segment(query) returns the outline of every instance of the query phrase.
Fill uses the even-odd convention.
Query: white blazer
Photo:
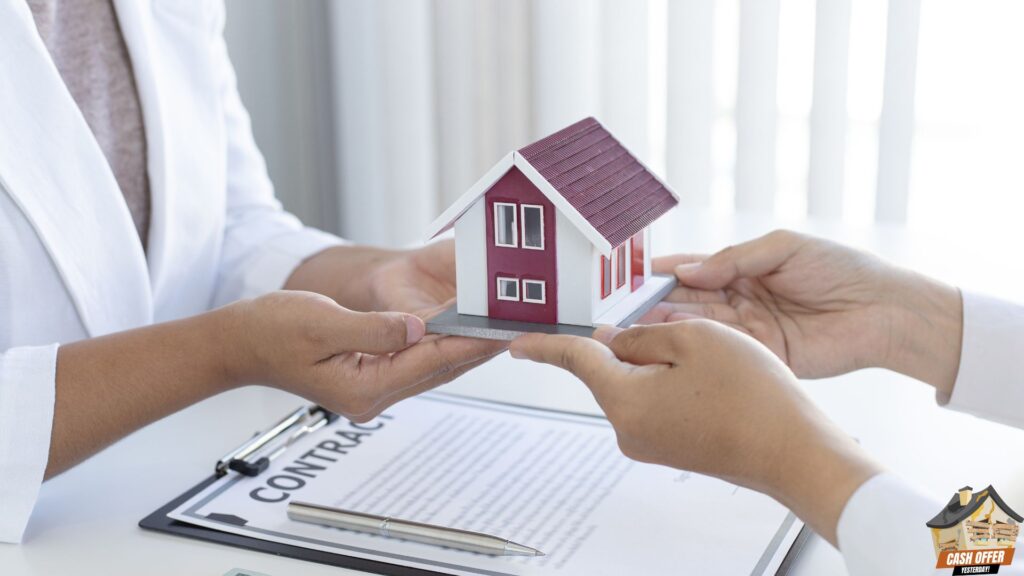
[[[152,222],[145,254],[112,171],[39,36],[26,0],[0,0],[0,541],[19,541],[37,496],[47,461],[53,410],[57,345],[201,312],[236,299],[280,288],[292,270],[305,258],[341,240],[303,226],[277,203],[238,92],[222,34],[225,9],[219,0],[114,0],[120,25],[131,58],[145,125],[152,206]]]

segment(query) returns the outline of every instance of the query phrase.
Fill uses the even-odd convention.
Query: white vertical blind
[[[490,72],[496,79],[496,108],[494,116],[486,120],[497,125],[497,142],[494,150],[495,158],[487,159],[486,170],[499,158],[509,151],[529,143],[534,135],[531,97],[533,92],[532,51],[530,46],[531,14],[530,2],[523,0],[512,2],[505,0],[491,0],[496,8],[491,23],[490,37],[497,40],[497,60]],[[484,171],[482,171],[473,178],[474,183]]]
[[[313,223],[338,222],[342,233],[356,241],[399,246],[420,240],[427,224],[505,153],[591,114],[599,118],[637,155],[681,193],[685,207],[770,212],[786,215],[804,211],[818,217],[849,217],[850,196],[874,196],[877,220],[905,220],[910,166],[919,0],[571,0],[413,0],[312,2],[299,9],[230,0],[228,41],[239,65],[240,84],[285,203],[307,215],[326,210],[333,215]],[[326,34],[294,34],[292,40],[265,39],[281,17],[297,30],[326,30]],[[336,175],[338,193],[323,201],[331,186],[316,174]],[[869,103],[880,90],[884,49],[884,106]],[[329,127],[328,132],[315,134],[310,124]],[[867,218],[871,207],[857,208]],[[879,32],[887,17],[885,39]]]
[[[775,214],[784,219],[804,217],[807,213],[810,138],[809,121],[813,102],[815,19],[815,0],[780,0],[777,65],[777,121],[775,143],[775,186],[773,208]]]
[[[739,73],[737,84],[736,123],[737,130],[735,180],[735,207],[742,211],[771,211],[774,206],[777,111],[776,106],[779,0],[740,0]]]
[[[353,240],[377,244],[400,245],[417,240],[440,207],[437,192],[437,148],[434,99],[431,16],[431,5],[417,0],[391,0],[387,2],[363,2],[359,0],[340,0],[330,4],[334,31],[335,88],[338,102],[336,122],[340,152],[341,220],[344,233]]]
[[[810,119],[809,171],[808,176],[808,213],[813,216],[835,218],[842,217],[843,203],[844,163],[846,148],[847,104],[847,79],[851,0],[818,0],[816,6],[813,84],[813,100]]]
[[[229,0],[226,5],[228,12],[225,33],[238,79],[239,90],[251,112],[254,134],[267,161],[268,171],[285,206],[310,225],[332,231],[339,229],[338,215],[337,174],[335,168],[334,127],[325,118],[331,118],[334,105],[331,90],[331,67],[329,51],[322,48],[328,41],[331,29],[323,17],[327,9],[323,1],[285,2],[273,0]]]
[[[530,95],[530,53],[528,49],[529,5],[524,2],[503,2],[499,0],[437,0],[434,12],[434,56],[440,201],[442,210],[510,150],[528,142],[530,131],[529,99]]]
[[[647,2],[635,0],[601,0],[600,22],[598,62],[597,70],[600,102],[598,117],[609,130],[642,161],[650,162],[650,155],[648,136],[648,109],[649,105],[648,84],[649,71],[646,39],[649,27]]]
[[[459,193],[461,188],[468,187],[473,181],[481,160],[493,158],[495,124],[485,121],[496,113],[494,76],[489,73],[496,63],[494,55],[496,50],[493,42],[478,42],[477,35],[486,30],[492,7],[490,3],[458,0],[440,0],[436,3],[433,17],[436,112],[438,126],[444,128],[437,131],[437,145],[440,205],[435,210],[443,210]]]
[[[712,145],[711,135],[714,116],[713,46],[714,14],[714,0],[671,0],[668,6],[668,47],[667,153],[667,180],[681,196],[685,204],[690,206],[707,207],[711,205]]]
[[[874,221],[878,152],[878,121],[881,113],[884,76],[887,0],[856,0],[851,6],[847,83],[847,105],[848,119],[844,165],[843,219],[852,223],[865,224]]]
[[[906,220],[910,179],[911,152],[914,124],[914,107],[919,19],[920,15],[920,0],[889,0],[883,101],[879,129],[879,150],[876,213],[876,220],[902,222]]]
[[[601,30],[600,3],[587,0],[534,0],[532,4],[532,41],[528,48],[532,53],[534,120],[534,134],[545,134],[563,127],[588,115],[596,115],[600,109],[600,79],[598,75],[599,35]]]

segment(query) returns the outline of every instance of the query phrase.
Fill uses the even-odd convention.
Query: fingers
[[[460,368],[475,362],[488,359],[505,350],[507,343],[502,341],[476,339],[457,337],[432,337],[390,356],[362,357],[360,369],[364,378],[374,387],[373,394],[377,399],[384,398],[398,391],[423,382],[436,379],[438,385],[454,378]]]
[[[752,333],[744,324],[738,310],[732,306],[727,304],[714,305],[710,304],[700,304],[661,302],[654,307],[638,320],[636,324],[641,325],[671,323],[685,320],[702,319],[712,319],[747,334]],[[606,340],[611,341],[611,335]]]
[[[422,381],[396,391],[381,400],[369,412],[353,416],[356,421],[369,420],[378,415],[388,407],[411,397],[421,394],[460,377],[466,373],[484,364],[503,352],[503,350],[458,367],[449,373]]]
[[[658,257],[652,259],[652,270],[654,273],[667,274],[672,274],[675,268],[680,265],[685,264],[700,262],[706,259],[709,256],[705,254],[678,254]]]
[[[607,382],[625,374],[625,368],[615,357],[607,347],[590,338],[564,335],[529,334],[515,339],[510,346],[510,352],[514,358],[529,359],[533,361],[552,365],[569,371],[592,387],[602,387]]]
[[[395,312],[373,312],[363,313],[339,308],[339,316],[325,319],[318,327],[334,353],[355,352],[374,354],[386,354],[399,351],[421,340],[426,332],[424,321],[415,315]]]
[[[699,315],[681,312],[676,312],[667,316],[665,323],[679,322],[683,321],[704,319],[705,317]],[[744,325],[736,323],[719,321],[720,323],[740,332],[752,336],[753,334],[749,328]]]
[[[738,311],[728,303],[672,303],[664,302],[655,307],[661,306],[659,313],[663,318],[662,322],[671,322],[671,315],[681,313],[697,317],[701,317],[725,323],[740,324],[741,320]]]
[[[425,320],[428,320],[440,314],[455,304],[456,300],[454,298],[442,303],[422,308],[415,311],[414,313],[421,318]]]
[[[738,278],[762,276],[775,271],[804,245],[809,241],[807,237],[791,231],[777,230],[761,237],[720,251],[702,262],[685,263],[675,267],[675,273],[681,285],[707,290],[721,289]]]
[[[348,354],[337,355],[328,362],[319,364],[320,370],[317,374],[317,395],[324,398],[322,402],[348,417],[362,421],[370,419],[386,407],[402,399],[445,383],[492,358],[505,350],[507,343],[503,341],[483,340],[446,336],[429,335],[413,346],[391,355]],[[345,391],[338,390],[339,381],[345,385]]]
[[[724,303],[728,301],[728,297],[724,290],[705,290],[692,288],[684,286],[677,286],[665,297],[664,301],[669,302]]]
[[[676,311],[670,303],[664,302],[660,302],[653,307],[635,322],[640,325],[663,323],[669,321],[668,317]]]
[[[636,365],[662,364],[675,365],[680,363],[685,349],[685,335],[688,329],[685,322],[669,324],[659,324],[647,326],[638,326],[620,331],[614,329],[605,331],[595,336],[603,339],[608,338],[608,347],[620,360]]]

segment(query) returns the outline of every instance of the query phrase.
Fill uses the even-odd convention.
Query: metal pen
[[[265,432],[258,433],[245,443],[223,457],[215,465],[215,475],[222,476],[230,469],[248,476],[256,476],[267,468],[270,462],[301,437],[315,431],[339,417],[316,404],[296,409]]]
[[[339,528],[370,534],[497,556],[544,556],[543,552],[499,537],[481,533],[344,510],[310,503],[293,501],[288,504],[287,514],[290,519],[296,521]]]

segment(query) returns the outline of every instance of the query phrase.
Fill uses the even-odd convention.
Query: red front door
[[[500,319],[553,324],[557,322],[557,276],[555,242],[555,216],[552,203],[514,166],[485,194],[488,295],[488,317]]]

